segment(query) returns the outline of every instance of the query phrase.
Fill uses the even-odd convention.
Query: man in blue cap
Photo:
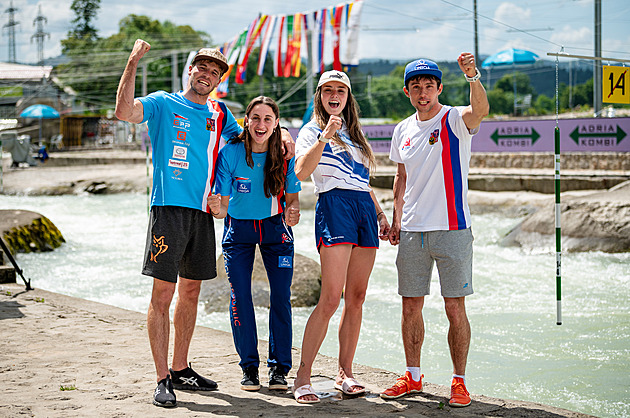
[[[455,107],[440,104],[438,99],[443,87],[441,83],[442,73],[435,62],[422,58],[406,65],[403,90],[417,112],[395,126],[389,158],[398,164],[393,188],[394,196],[393,220],[389,234],[390,244],[399,245],[396,263],[398,272],[398,292],[402,297],[402,334],[406,360],[406,372],[395,384],[380,394],[383,399],[393,399],[422,391],[422,375],[420,371],[421,350],[424,338],[424,323],[422,313],[424,298],[429,292],[433,263],[437,264],[441,290],[449,323],[448,342],[454,369],[449,404],[454,407],[468,406],[472,401],[465,385],[465,370],[471,335],[470,327],[465,310],[465,296],[472,294],[472,236],[467,194],[467,180],[473,135],[477,133],[482,119],[489,114],[489,103],[472,53],[462,53],[458,58],[458,64],[470,86],[470,105]]]

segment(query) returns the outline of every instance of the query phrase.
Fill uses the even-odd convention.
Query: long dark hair
[[[284,184],[286,179],[285,164],[281,136],[280,127],[277,125],[268,140],[268,148],[264,170],[264,191],[267,198],[280,195],[284,188]],[[231,139],[233,143],[243,142],[246,153],[246,161],[249,167],[253,168],[254,164],[252,156],[252,139],[247,126],[237,137]],[[246,114],[248,119],[252,110],[256,105],[261,104],[268,105],[272,110],[277,119],[279,119],[279,110],[278,106],[274,100],[265,96],[258,96],[251,101],[247,107]]]
[[[375,158],[367,139],[363,133],[359,120],[359,107],[349,88],[348,91],[348,96],[346,104],[342,112],[343,119],[346,124],[351,141],[358,147],[363,157],[364,163],[368,168],[372,172],[376,165]],[[328,123],[330,116],[325,109],[321,99],[321,89],[325,84],[317,88],[314,97],[314,103],[313,118],[320,129],[324,129]],[[347,145],[342,141],[336,132],[331,140],[337,144],[347,149]]]

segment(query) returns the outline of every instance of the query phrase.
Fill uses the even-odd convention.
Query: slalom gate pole
[[[30,279],[28,280],[24,277],[23,272],[18,265],[7,246],[5,245],[4,241],[1,237],[0,240],[0,245],[9,260],[14,267],[15,271],[17,272],[24,282],[26,287],[26,290],[33,290],[30,283]]]
[[[556,254],[556,291],[557,313],[557,325],[562,325],[561,295],[561,257],[562,253],[561,246],[561,200],[560,193],[561,189],[560,168],[560,147],[559,112],[559,99],[558,92],[559,88],[558,81],[558,58],[556,55],[556,126],[554,132],[555,152],[555,173],[554,178],[555,200],[555,232]]]
[[[2,142],[0,139],[0,193],[3,193],[3,149]]]

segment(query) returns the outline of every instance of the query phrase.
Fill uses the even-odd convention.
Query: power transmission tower
[[[13,7],[13,4],[11,0],[10,7],[4,11],[9,14],[9,21],[7,24],[3,25],[3,29],[8,27],[9,40],[9,44],[8,49],[9,53],[8,62],[12,63],[16,63],[16,56],[15,33],[15,27],[20,23],[15,20],[14,16],[18,9]]]
[[[37,31],[31,38],[31,43],[34,37],[37,41],[38,53],[38,64],[43,66],[44,58],[44,40],[47,35],[50,40],[50,34],[43,31],[43,24],[47,22],[47,18],[41,14],[41,5],[39,5],[38,10],[38,15],[33,22],[33,26],[37,25]]]

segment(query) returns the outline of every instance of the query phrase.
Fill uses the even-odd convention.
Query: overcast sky
[[[405,60],[422,57],[438,60],[455,60],[461,51],[474,52],[473,0],[364,0],[359,45],[361,58],[375,58]],[[509,47],[528,49],[549,60],[546,52],[559,52],[562,45],[569,54],[593,56],[594,34],[594,0],[524,0],[518,1],[478,0],[478,31],[480,55],[489,55]],[[340,3],[332,0],[307,0],[290,2],[285,0],[225,0],[220,2],[209,0],[103,0],[95,24],[102,38],[118,32],[118,22],[129,14],[145,15],[162,22],[167,20],[179,25],[187,25],[210,34],[215,44],[222,44],[244,29],[259,14],[292,14],[317,10]],[[44,42],[44,57],[49,59],[61,53],[60,40],[66,37],[74,15],[70,8],[71,0],[13,0],[13,7],[19,9],[14,18],[20,24],[16,26],[16,53],[18,62],[37,63],[37,43],[31,39],[37,29],[34,23],[40,5],[42,14],[47,20],[42,29],[51,35]],[[630,0],[602,0],[602,56],[630,59]],[[0,61],[8,61],[8,25],[10,1],[0,0],[2,31],[0,39]],[[331,46],[327,42],[326,49],[330,52]]]

